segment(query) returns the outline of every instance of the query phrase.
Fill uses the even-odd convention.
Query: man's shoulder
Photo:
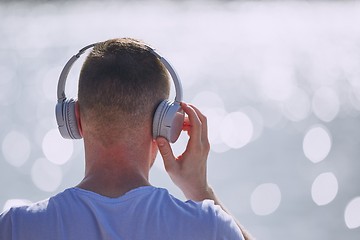
[[[24,215],[29,213],[31,214],[39,212],[40,213],[47,209],[49,199],[45,199],[37,202],[21,205],[16,206],[12,206],[2,212],[0,216],[0,220],[5,218],[8,217],[15,217],[18,215]]]
[[[192,200],[182,200],[174,196],[165,189],[158,188],[155,192],[157,196],[156,202],[151,202],[152,206],[154,206],[153,210],[158,211],[162,211],[167,213],[166,216],[171,214],[175,216],[179,219],[183,215],[187,220],[190,219],[197,220],[202,219],[206,222],[215,222],[221,219],[226,219],[229,215],[223,211],[221,207],[215,204],[213,200],[194,201]]]
[[[12,219],[13,222],[16,218],[20,218],[23,221],[27,220],[27,218],[31,218],[36,216],[40,216],[48,214],[51,210],[56,209],[56,205],[59,200],[68,194],[68,190],[65,190],[65,191],[57,194],[49,198],[44,199],[33,203],[23,204],[25,205],[14,206],[10,207],[2,212],[0,216],[0,221],[4,221],[4,219]]]
[[[166,226],[181,236],[185,236],[189,239],[241,239],[241,234],[232,216],[227,213],[219,206],[215,204],[213,200],[194,201],[190,200],[184,201],[173,196],[165,190],[156,190],[156,195],[160,195],[158,204],[151,204],[156,207],[151,209],[152,213],[151,215],[156,216],[160,219],[166,219]],[[224,237],[225,236],[231,236],[229,237]]]

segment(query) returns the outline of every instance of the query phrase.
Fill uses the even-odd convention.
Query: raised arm
[[[231,215],[220,202],[216,196],[213,190],[209,185],[207,179],[207,161],[210,145],[208,140],[207,119],[195,106],[184,103],[180,104],[188,117],[185,120],[183,130],[188,132],[189,140],[185,150],[180,156],[176,157],[174,155],[170,145],[165,139],[160,137],[157,139],[157,143],[164,162],[165,168],[172,180],[182,191],[187,199],[197,201],[201,201],[207,199],[213,200],[215,204],[220,206],[224,211]],[[245,239],[246,240],[252,239],[250,235],[239,223],[233,216],[234,219],[241,230]]]

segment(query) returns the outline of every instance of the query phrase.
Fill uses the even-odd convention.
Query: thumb
[[[167,171],[173,167],[175,162],[175,157],[169,143],[166,139],[162,137],[158,137],[156,140],[159,150],[160,153],[163,159],[165,168]]]

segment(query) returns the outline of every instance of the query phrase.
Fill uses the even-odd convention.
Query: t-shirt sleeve
[[[242,233],[234,218],[229,214],[223,210],[220,206],[216,205],[215,205],[213,201],[205,200],[204,203],[210,208],[213,210],[214,216],[215,232],[216,238],[214,239],[221,240],[244,240],[243,234]]]
[[[224,211],[225,210],[220,209],[219,212],[219,216],[220,218],[217,225],[217,239],[228,240],[243,240],[244,238],[240,229],[233,217]]]
[[[11,209],[9,209],[0,214],[0,239],[7,239],[11,240],[12,238],[12,214],[13,210]]]

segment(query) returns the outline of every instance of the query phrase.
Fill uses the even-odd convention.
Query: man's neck
[[[149,186],[150,184],[148,180],[149,170],[150,170],[151,146],[144,144],[139,144],[136,149],[123,145],[119,145],[107,148],[85,142],[85,159],[86,163],[85,168],[85,177],[79,184],[77,187],[94,192],[107,197],[118,197],[133,189],[143,186]]]
[[[120,182],[121,180],[119,182],[115,181],[112,183],[108,183],[110,182],[106,179],[97,177],[92,175],[93,176],[85,176],[85,178],[76,186],[78,187],[86,190],[91,191],[106,197],[115,198],[123,195],[133,189],[143,186],[150,186],[150,183],[145,179],[138,178],[130,179],[130,181],[124,182]]]

